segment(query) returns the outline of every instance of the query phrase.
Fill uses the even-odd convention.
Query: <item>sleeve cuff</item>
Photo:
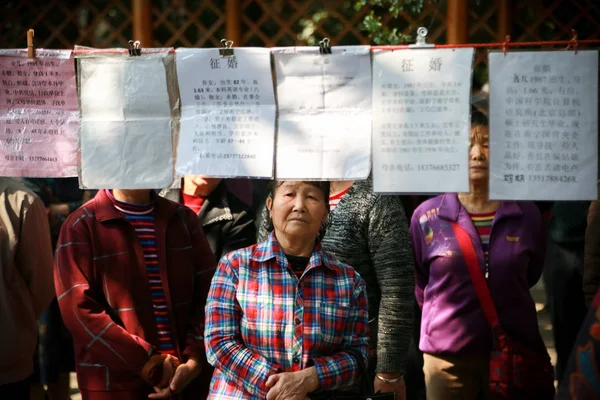
[[[353,380],[344,382],[342,378],[343,372],[338,362],[333,357],[319,357],[311,359],[316,369],[319,386],[319,390],[332,390],[340,388],[342,386],[350,386],[355,383]]]
[[[167,358],[167,355],[161,354],[155,354],[150,357],[141,370],[140,375],[150,386],[155,386],[159,384],[162,376],[162,368],[164,360]]]
[[[249,380],[243,380],[244,386],[247,391],[256,395],[260,398],[266,398],[269,388],[266,387],[266,383],[269,377],[280,372],[280,368],[273,365],[265,364],[261,363],[257,363],[257,369],[254,374],[254,379]]]
[[[398,372],[403,374],[405,368],[404,361],[403,357],[391,355],[388,353],[380,355],[377,355],[377,358],[375,372]]]

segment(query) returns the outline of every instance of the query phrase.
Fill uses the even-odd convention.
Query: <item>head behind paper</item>
[[[487,183],[489,176],[489,129],[487,116],[475,108],[472,108],[471,117],[470,143],[469,160],[469,175],[471,183]]]

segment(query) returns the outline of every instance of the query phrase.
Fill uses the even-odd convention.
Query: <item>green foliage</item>
[[[409,34],[403,33],[407,27],[414,30],[418,27],[409,27],[404,20],[399,19],[400,12],[404,12],[412,16],[416,16],[420,15],[427,0],[355,0],[354,5],[355,10],[359,11],[364,7],[368,7],[370,11],[366,15],[361,24],[361,30],[365,31],[376,45],[389,45],[412,42],[414,38],[414,33]],[[383,18],[384,15],[391,15],[392,20],[384,25]],[[434,4],[437,0],[428,0]]]
[[[318,44],[318,40],[315,35],[316,28],[320,21],[324,19],[328,18],[329,14],[326,10],[319,10],[313,14],[311,18],[302,19],[298,22],[302,29],[298,34],[298,38],[303,41],[308,45],[313,46]]]

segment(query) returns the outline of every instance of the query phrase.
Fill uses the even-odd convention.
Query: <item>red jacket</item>
[[[145,364],[158,347],[158,337],[142,250],[132,226],[113,205],[111,200],[102,189],[94,198],[69,216],[62,227],[56,252],[54,277],[60,309],[66,325],[72,334],[74,342],[78,383],[81,390],[109,392],[105,398],[110,399],[119,397],[115,391],[143,394],[151,389],[139,375]],[[177,356],[183,362],[192,355],[206,365],[203,339],[205,302],[215,266],[214,257],[194,214],[191,210],[158,196],[155,207],[157,248],[160,272],[162,278]],[[202,375],[195,380],[208,382],[210,378]],[[198,399],[198,392],[189,393]]]

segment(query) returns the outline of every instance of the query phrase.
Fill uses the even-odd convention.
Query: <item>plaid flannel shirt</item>
[[[366,363],[368,354],[368,316],[365,283],[355,270],[322,251],[320,245],[316,245],[306,269],[300,279],[296,277],[272,232],[265,242],[229,253],[221,259],[211,285],[206,307],[205,332],[205,344],[208,360],[216,368],[212,379],[209,399],[265,399],[268,391],[265,384],[269,376],[281,372],[295,372],[312,366],[316,367],[320,390],[334,390],[352,386],[359,376],[358,363],[354,356],[343,350],[349,348],[360,350]]]

